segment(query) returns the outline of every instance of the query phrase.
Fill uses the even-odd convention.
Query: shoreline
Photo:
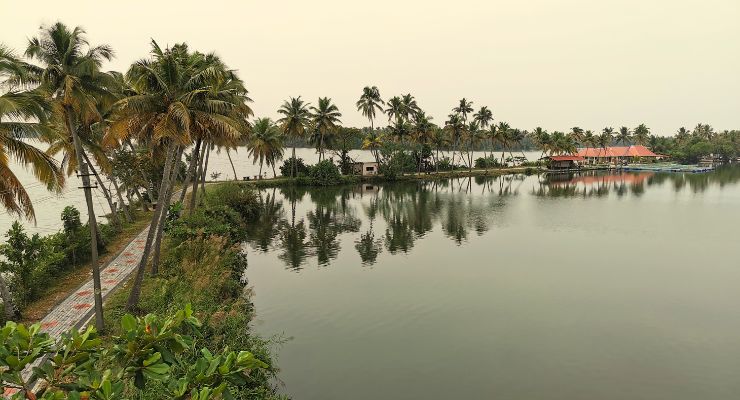
[[[461,169],[453,171],[428,172],[403,174],[394,178],[387,178],[381,175],[366,176],[354,175],[342,175],[343,181],[331,186],[339,186],[348,184],[363,183],[381,183],[405,181],[436,180],[442,179],[474,177],[480,176],[487,177],[494,177],[507,175],[522,174],[560,173],[583,172],[605,170],[612,169],[605,166],[598,166],[596,167],[587,167],[575,170],[552,170],[539,167],[516,167],[481,169]],[[279,176],[271,178],[243,180],[221,180],[207,181],[208,184],[216,184],[232,182],[253,186],[257,188],[268,188],[284,186],[297,185],[309,187],[319,187],[319,185],[307,185],[298,183],[298,178],[294,178]]]

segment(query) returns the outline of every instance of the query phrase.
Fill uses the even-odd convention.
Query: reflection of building
[[[612,184],[628,184],[635,185],[644,183],[646,180],[655,175],[653,172],[642,172],[640,173],[603,174],[585,175],[573,175],[569,176],[565,179],[551,179],[548,184],[555,185],[576,185],[580,183],[585,186]]]
[[[575,169],[579,167],[585,160],[582,156],[566,155],[561,155],[559,156],[551,156],[547,157],[548,161],[548,169]]]
[[[355,162],[353,165],[353,172],[355,175],[370,176],[378,175],[378,170],[379,166],[377,162]]]
[[[655,160],[659,160],[664,157],[654,153],[643,145],[632,145],[630,146],[617,146],[602,148],[585,148],[579,149],[577,155],[585,158],[588,163],[612,163],[625,161],[640,158]]]

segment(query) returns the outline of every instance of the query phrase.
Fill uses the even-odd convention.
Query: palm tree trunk
[[[112,176],[107,177],[112,183],[116,192],[118,199],[121,204],[121,208],[122,208],[127,221],[128,223],[133,221],[128,205],[124,202],[119,185],[117,184],[116,179]],[[130,203],[130,198],[129,201]]]
[[[163,205],[158,224],[154,245],[154,251],[152,259],[151,273],[152,277],[158,274],[161,246],[161,242],[163,234],[163,227],[164,227],[174,187],[174,182],[179,169],[173,167],[170,178],[170,183],[163,197]],[[180,147],[176,151],[175,161],[174,166],[178,164],[182,156],[184,148]]]
[[[186,192],[195,172],[196,166],[197,165],[201,142],[200,139],[198,139],[194,148],[191,153],[191,157],[190,163],[185,179],[182,186],[182,190],[180,194],[179,202],[183,203],[185,198]]]
[[[238,177],[236,172],[234,164],[230,155],[229,149],[227,147],[226,150],[227,156],[231,165],[234,176],[235,181],[238,181]]]
[[[81,179],[84,191],[88,214],[91,237],[91,263],[94,287],[94,295],[95,325],[98,331],[102,331],[104,327],[102,301],[102,290],[99,265],[98,264],[98,249],[97,224],[94,211],[89,177],[88,166],[83,157],[84,152],[73,122],[73,109],[69,106],[64,106],[67,128],[72,138],[75,149]]]
[[[87,155],[83,151],[82,155],[88,166],[96,179],[98,185],[101,189],[108,204],[111,211],[111,217],[112,221],[116,227],[121,228],[120,219],[119,221],[117,210],[112,200],[110,192],[106,188],[95,168],[89,159]]]
[[[14,320],[17,315],[15,309],[10,291],[8,289],[4,279],[1,272],[0,274],[0,297],[3,301],[5,320],[8,321]]]
[[[203,169],[201,176],[201,189],[204,195],[206,191],[205,186],[205,184],[209,160],[210,153],[212,148],[209,144],[209,146],[207,146],[206,155],[204,162]]]
[[[200,153],[199,158],[198,168],[193,178],[192,186],[190,203],[189,208],[189,214],[192,214],[195,208],[198,186],[203,167],[203,162],[207,145],[207,143],[203,143]]]
[[[166,153],[166,158],[160,189],[161,198],[157,203],[153,214],[141,259],[137,268],[131,291],[128,298],[126,308],[130,311],[136,307],[139,301],[144,275],[154,239],[162,211],[167,206],[165,196],[170,184],[170,177],[176,148],[173,144],[169,144]]]
[[[291,170],[291,178],[295,178],[296,176],[297,161],[295,151],[296,153],[295,139],[294,139],[292,151]]]
[[[150,182],[143,170],[140,170],[141,175],[144,182],[148,183],[149,187],[146,189],[149,194],[149,201],[146,201],[140,193],[138,189],[139,188],[135,188],[135,192],[140,200],[145,211],[148,211],[151,205],[152,196],[151,196],[153,185],[151,181]],[[136,151],[130,139],[125,140],[134,156]]]

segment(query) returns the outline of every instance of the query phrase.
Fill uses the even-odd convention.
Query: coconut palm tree
[[[8,212],[35,222],[35,214],[32,202],[26,190],[10,168],[9,159],[13,157],[19,164],[29,166],[35,178],[52,192],[59,193],[64,184],[64,175],[54,159],[39,149],[25,142],[24,139],[37,139],[41,137],[48,110],[48,104],[37,90],[20,90],[19,84],[31,73],[27,65],[23,62],[9,49],[0,44],[0,87],[5,87],[9,89],[0,95],[0,202]]]
[[[617,142],[622,144],[625,148],[624,156],[627,156],[629,151],[629,145],[631,142],[632,137],[632,133],[628,127],[622,126],[617,133],[615,138]]]
[[[485,130],[490,125],[493,120],[493,115],[491,110],[486,106],[482,106],[479,110],[474,116],[474,120],[478,125],[481,129]]]
[[[684,143],[690,139],[691,133],[689,130],[684,127],[682,127],[678,129],[678,130],[675,137],[675,140],[680,144]]]
[[[184,147],[192,143],[193,138],[204,144],[201,154],[219,138],[225,138],[238,143],[249,133],[249,125],[246,119],[251,113],[247,91],[234,72],[230,70],[215,56],[190,51],[184,43],[163,50],[156,42],[152,41],[151,58],[138,61],[127,71],[127,78],[137,93],[122,99],[114,104],[106,137],[107,142],[123,142],[134,138],[148,144],[151,151],[165,161],[158,193],[160,197],[151,222],[141,261],[137,270],[127,304],[128,309],[134,308],[138,302],[147,262],[155,237],[161,238],[163,222],[165,218],[175,170],[174,166],[178,161]],[[198,175],[193,176],[194,192],[205,173],[205,166],[198,152],[194,151],[189,170],[194,171],[195,165],[203,165]],[[154,245],[155,257],[159,250],[159,241]],[[195,205],[195,199],[191,198],[191,212]],[[156,274],[156,263],[152,262],[152,271]]]
[[[325,97],[318,99],[317,107],[312,106],[310,107],[314,133],[312,138],[319,154],[319,162],[324,158],[324,151],[328,144],[329,136],[335,133],[336,129],[341,122],[340,118],[342,115],[335,104],[333,104],[331,98]]]
[[[390,124],[393,119],[400,120],[403,118],[404,112],[404,105],[402,100],[399,96],[395,96],[390,99],[386,102],[387,107],[385,111],[388,117],[388,123]]]
[[[447,149],[450,143],[450,137],[445,130],[435,126],[431,139],[431,143],[436,152],[435,159],[435,171],[439,173],[439,162],[440,160],[439,155],[439,151],[442,150]]]
[[[636,144],[645,146],[648,142],[650,137],[650,129],[643,123],[634,129],[633,135],[632,137],[635,143]]]
[[[259,173],[261,178],[263,165],[266,162],[268,166],[272,165],[274,171],[274,166],[275,160],[282,156],[282,144],[281,135],[273,123],[269,118],[259,118],[253,124],[253,128],[247,145],[249,154],[255,162],[259,161],[260,168]]]
[[[474,110],[472,106],[474,102],[467,101],[466,98],[462,98],[459,102],[457,107],[453,108],[453,112],[458,114],[461,116],[463,123],[467,123],[467,118],[468,114],[472,113]]]
[[[608,148],[611,144],[613,140],[613,128],[608,127],[603,129],[602,133],[596,137],[596,143],[603,151],[605,156],[606,154],[607,156]]]
[[[449,136],[453,145],[453,153],[451,162],[454,168],[455,162],[455,158],[457,150],[459,149],[460,143],[464,136],[466,130],[466,126],[462,118],[459,114],[454,113],[449,115],[444,128]],[[460,158],[464,160],[464,159],[461,154]]]
[[[501,121],[495,128],[492,125],[489,136],[492,142],[492,146],[495,146],[496,142],[502,146],[502,154],[501,161],[503,166],[505,163],[505,151],[508,150],[510,143],[510,131],[511,129],[509,124],[505,122]]]
[[[380,95],[378,88],[375,86],[370,87],[366,86],[363,90],[363,92],[360,98],[356,103],[357,109],[369,120],[371,132],[374,130],[374,119],[377,112],[383,113],[383,107],[385,104]]]
[[[536,127],[531,133],[530,131],[530,136],[533,142],[537,144],[537,145],[542,151],[540,159],[542,159],[550,147],[551,143],[551,139],[549,134],[546,130],[541,127]]]
[[[377,163],[380,164],[380,150],[383,145],[383,134],[373,130],[368,132],[363,139],[362,145],[362,149],[370,151],[373,155]]]
[[[115,86],[111,76],[100,71],[101,62],[112,59],[113,50],[107,45],[90,46],[85,36],[85,31],[78,27],[71,29],[59,22],[47,27],[42,27],[39,36],[30,39],[25,53],[27,57],[39,63],[37,67],[40,72],[40,90],[47,94],[52,102],[54,111],[64,123],[56,129],[64,129],[74,145],[76,156],[85,196],[91,233],[91,263],[93,272],[96,328],[103,330],[102,299],[99,267],[97,263],[97,227],[93,205],[88,164],[84,161],[82,144],[76,128],[80,122],[100,120],[98,104],[114,100],[108,88]]]
[[[401,113],[404,121],[409,122],[413,118],[422,110],[418,105],[414,97],[410,94],[402,95],[401,102],[402,106],[401,109]]]
[[[290,97],[289,101],[285,101],[278,111],[282,116],[277,122],[279,123],[284,137],[292,139],[292,160],[291,177],[295,177],[296,173],[296,143],[298,139],[304,137],[307,130],[311,123],[311,114],[309,109],[310,104],[304,102],[299,95],[297,98]]]
[[[597,138],[596,143],[600,148],[600,152],[603,150],[605,157],[608,151],[608,147],[611,145],[614,140],[615,132],[614,128],[610,127],[605,127],[602,132]],[[603,144],[606,143],[606,145]]]
[[[414,140],[418,145],[419,149],[418,153],[419,155],[417,166],[419,170],[416,172],[421,172],[422,157],[423,147],[429,144],[436,127],[431,121],[433,119],[431,116],[427,116],[425,112],[420,110],[415,114],[412,129],[412,136]]]

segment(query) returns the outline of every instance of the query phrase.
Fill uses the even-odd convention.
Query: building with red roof
[[[663,156],[654,153],[646,147],[641,145],[632,145],[630,146],[612,146],[604,148],[585,148],[579,149],[577,155],[585,158],[587,162],[592,163],[601,162],[599,163],[610,162],[620,162],[640,158],[644,158],[656,160],[663,158]]]

